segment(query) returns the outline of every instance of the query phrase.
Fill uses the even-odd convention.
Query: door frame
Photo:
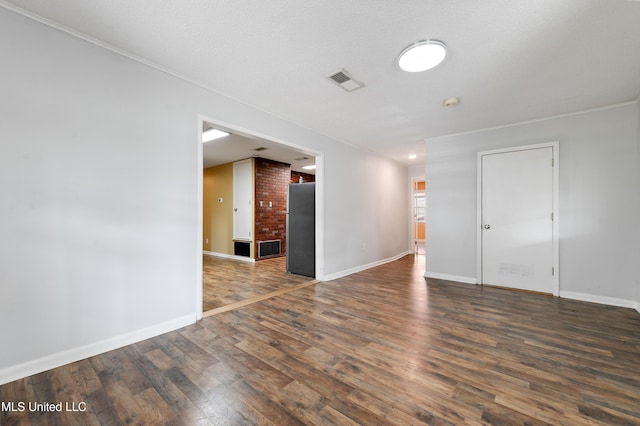
[[[196,292],[195,296],[196,310],[196,320],[201,320],[203,316],[203,266],[202,262],[203,244],[202,236],[203,224],[203,158],[202,129],[205,122],[213,125],[222,130],[228,130],[233,133],[249,137],[255,137],[277,143],[287,147],[315,157],[316,170],[315,177],[316,186],[315,203],[316,224],[315,232],[316,238],[315,242],[316,248],[316,280],[324,281],[324,239],[325,233],[324,222],[324,153],[303,146],[230,123],[199,114],[197,120],[197,176],[196,186],[197,194],[197,228],[195,238],[195,245],[198,255],[195,262],[196,278]]]
[[[552,294],[559,297],[560,287],[559,236],[559,224],[560,220],[559,209],[559,141],[553,141],[544,143],[529,145],[525,145],[513,147],[477,152],[477,189],[476,240],[477,246],[476,250],[477,258],[477,283],[483,285],[483,276],[482,265],[483,255],[482,232],[482,191],[483,187],[482,176],[482,156],[487,155],[504,153],[551,147],[553,159],[552,178],[552,211],[553,215],[552,230],[552,237],[553,263],[554,273],[552,277],[553,286]]]
[[[426,180],[425,176],[415,176],[410,178],[411,189],[410,190],[410,212],[411,234],[412,238],[411,243],[411,251],[415,254],[419,254],[418,246],[418,241],[423,241],[425,245],[425,252],[426,250]],[[415,211],[416,207],[415,203],[416,193],[416,186],[418,182],[425,182],[425,189],[424,193],[425,203],[424,209],[425,209],[425,240],[418,240],[418,236],[417,223],[415,219]]]

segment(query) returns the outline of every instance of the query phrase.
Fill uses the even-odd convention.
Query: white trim
[[[409,251],[404,252],[389,258],[359,266],[342,271],[326,275],[322,281],[329,281],[344,277],[349,275],[369,269],[388,263],[395,261],[405,256],[413,253]]]
[[[256,263],[255,259],[249,257],[243,256],[233,255],[222,253],[207,251],[203,250],[202,252],[205,256],[206,255],[214,257],[230,259],[244,262],[249,263]]]
[[[203,241],[204,217],[203,207],[204,203],[203,195],[204,181],[203,170],[204,164],[203,133],[201,129],[203,129],[204,121],[202,117],[198,115],[197,120],[197,142],[197,164],[196,162],[197,171],[196,175],[197,199],[197,224],[196,247],[197,253],[202,253],[204,248]],[[196,255],[196,299],[195,304],[196,320],[201,320],[203,316],[203,268],[202,259]]]
[[[325,268],[325,219],[325,208],[324,197],[325,191],[324,180],[325,173],[324,154],[320,153],[315,155],[316,172],[315,176],[315,260],[316,264],[315,279],[319,281],[324,280]]]
[[[426,217],[426,178],[424,174],[420,176],[409,176],[409,230],[410,236],[409,247],[409,251],[415,253],[416,247],[416,241],[423,241],[426,245],[426,240],[417,240],[416,229],[417,228],[414,219],[415,207],[414,202],[415,204],[415,190],[416,182],[423,181],[425,182],[425,219]],[[425,220],[425,236],[426,234],[426,218]]]
[[[551,147],[554,164],[552,171],[552,178],[553,194],[552,207],[553,219],[552,226],[553,240],[552,242],[554,274],[552,278],[552,294],[557,297],[560,292],[560,284],[559,280],[560,272],[559,249],[559,224],[560,220],[559,207],[559,169],[560,161],[558,140],[544,143],[518,146],[506,148],[477,152],[477,185],[476,232],[476,282],[482,284],[482,174],[482,156],[487,155]]]
[[[636,104],[640,102],[640,95],[636,100],[598,107],[588,109],[569,113],[535,119],[523,121],[507,124],[460,132],[424,138],[424,141],[427,142],[446,138],[455,137],[474,134],[483,132],[492,131],[519,126],[559,119],[585,114],[611,109]]]
[[[425,278],[430,278],[458,282],[468,284],[473,284],[475,285],[479,283],[476,278],[438,273],[434,272],[426,271],[424,275]]]
[[[133,344],[189,325],[195,323],[196,319],[195,315],[192,314],[177,318],[121,335],[49,355],[4,369],[0,371],[0,385],[1,385],[55,368]]]
[[[636,309],[640,312],[639,307],[637,302],[630,300],[614,298],[603,296],[589,294],[576,292],[566,291],[561,291],[559,296],[563,298],[581,301],[601,304],[613,306]]]

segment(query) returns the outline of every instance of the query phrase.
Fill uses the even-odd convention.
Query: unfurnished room
[[[640,425],[640,0],[353,1],[159,1],[0,0],[0,425]]]

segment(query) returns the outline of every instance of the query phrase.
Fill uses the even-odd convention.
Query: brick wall
[[[291,179],[291,170],[289,164],[274,161],[260,158],[255,158],[255,223],[256,259],[258,255],[258,241],[281,240],[281,254],[286,253],[286,219],[287,189]]]
[[[315,175],[304,173],[299,172],[295,171],[291,171],[291,183],[299,183],[300,177],[304,178],[303,179],[303,182],[307,183],[308,182],[315,182]]]

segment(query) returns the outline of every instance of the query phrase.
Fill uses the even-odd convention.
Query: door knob
[[[484,229],[488,229],[487,230],[491,228],[492,227],[488,224],[485,224],[484,227]]]

